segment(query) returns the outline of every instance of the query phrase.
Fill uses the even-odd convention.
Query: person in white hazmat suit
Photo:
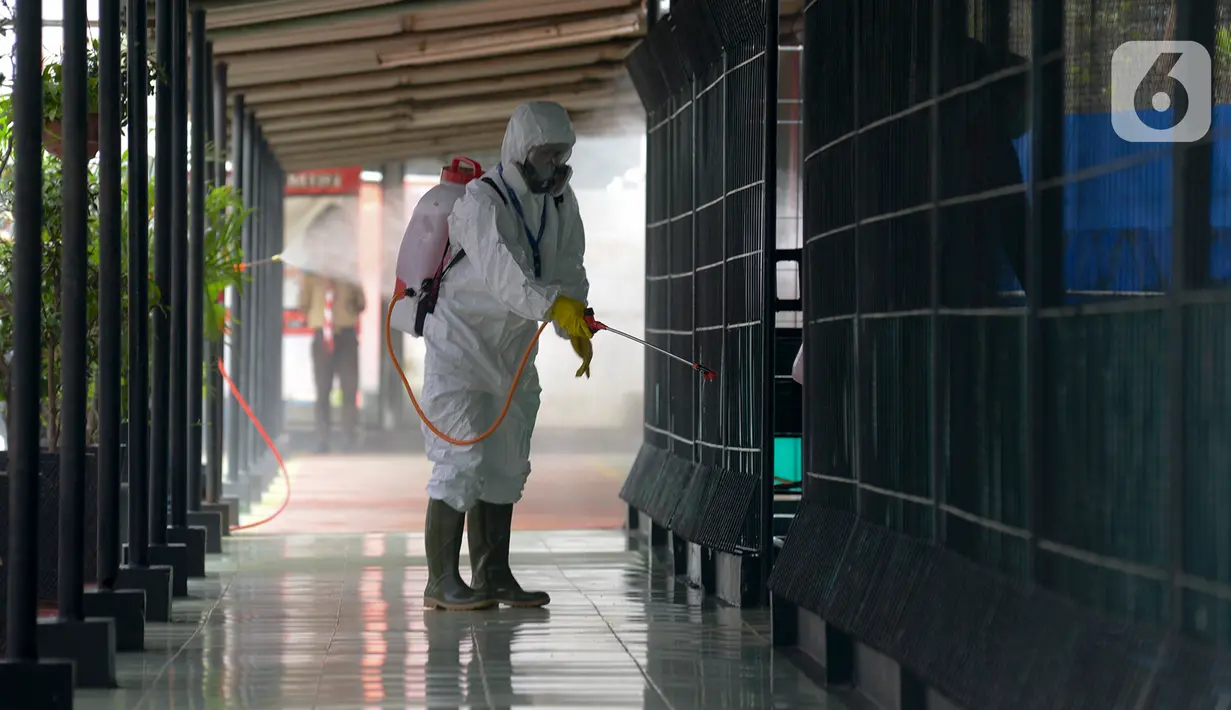
[[[518,105],[508,123],[501,150],[501,164],[481,179],[471,181],[448,217],[451,265],[442,281],[436,307],[423,326],[426,349],[422,406],[426,416],[453,439],[472,439],[487,429],[499,415],[519,365],[541,321],[554,321],[557,334],[569,340],[583,363],[576,376],[588,376],[592,348],[584,314],[589,285],[583,263],[585,240],[577,200],[568,183],[572,170],[567,164],[576,138],[565,108],[549,101]],[[430,576],[423,600],[427,608],[470,610],[498,605],[536,607],[550,603],[548,593],[523,590],[509,569],[509,551],[512,514],[530,472],[530,443],[540,401],[540,386],[532,354],[504,420],[490,437],[469,447],[450,444],[423,426],[428,458],[435,464],[427,489],[429,496],[425,541]],[[467,518],[472,580],[468,586],[458,571],[463,525]]]

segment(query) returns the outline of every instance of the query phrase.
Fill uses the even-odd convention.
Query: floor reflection
[[[670,708],[674,710],[738,708],[838,708],[835,703],[774,652],[768,641],[766,612],[722,608],[667,575],[664,565],[650,564],[645,550],[630,550],[621,532],[515,533],[512,559],[525,585],[548,590],[554,601],[547,609],[509,609],[462,613],[425,611],[420,601],[426,577],[421,535],[314,536],[307,545],[302,538],[258,537],[230,540],[227,554],[212,561],[211,579],[193,583],[194,599],[177,604],[176,624],[151,626],[147,653],[119,657],[120,691],[78,693],[77,708],[252,710],[385,710],[391,708]]]

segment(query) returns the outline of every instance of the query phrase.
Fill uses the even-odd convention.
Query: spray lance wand
[[[625,332],[610,327],[596,319],[593,309],[587,308],[584,313],[586,323],[592,333],[606,331],[634,342],[676,361],[687,365],[701,374],[704,380],[713,382],[717,377],[717,372],[699,363],[694,362]]]

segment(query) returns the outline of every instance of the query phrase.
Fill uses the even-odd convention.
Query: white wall
[[[577,194],[586,231],[587,250],[586,263],[591,286],[589,301],[600,321],[639,337],[644,337],[644,275],[645,253],[644,189],[641,184],[624,184],[621,179],[610,190],[580,189]],[[625,418],[627,397],[638,395],[643,390],[644,352],[642,347],[610,333],[599,333],[594,340],[595,353],[590,380],[573,376],[580,362],[567,342],[553,336],[541,347],[538,363],[543,392],[538,426],[546,428],[619,427]]]

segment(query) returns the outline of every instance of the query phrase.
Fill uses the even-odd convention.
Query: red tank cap
[[[453,158],[451,165],[442,167],[441,183],[465,184],[483,175],[480,164],[475,160],[464,157]]]

